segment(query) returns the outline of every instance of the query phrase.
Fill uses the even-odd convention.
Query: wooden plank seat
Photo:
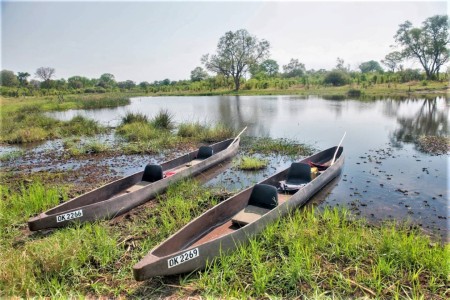
[[[262,216],[274,208],[278,205],[278,194],[277,190],[274,186],[270,185],[262,184],[256,184],[253,189],[249,198],[247,206],[239,212],[231,219],[232,223],[241,227],[251,223],[257,220]]]

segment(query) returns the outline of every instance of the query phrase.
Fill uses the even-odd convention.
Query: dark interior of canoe
[[[147,165],[144,171],[139,172],[110,183],[99,188],[64,203],[46,212],[47,215],[63,212],[69,210],[103,201],[124,195],[138,190],[150,184],[166,177],[172,176],[182,171],[199,163],[210,156],[217,154],[226,149],[232,143],[233,139],[229,139],[209,146],[203,146],[196,150],[172,160],[165,162],[160,165]]]
[[[161,257],[186,249],[190,247],[194,247],[216,239],[240,229],[247,224],[254,222],[268,212],[290,199],[296,191],[285,191],[280,189],[280,182],[289,180],[290,173],[292,173],[291,167],[272,176],[257,185],[242,192],[223,202],[206,212],[201,216],[193,221],[173,236],[167,240],[152,252],[153,255]],[[333,156],[336,150],[336,146],[319,153],[299,162],[303,169],[299,171],[308,173],[297,174],[295,180],[301,180],[306,179],[301,175],[311,176],[311,161],[325,166],[330,165]],[[338,152],[336,158],[337,160],[341,155],[343,150],[342,146]],[[317,178],[327,169],[319,171],[315,178]],[[300,182],[299,189],[303,188]],[[315,179],[309,178],[310,181]]]

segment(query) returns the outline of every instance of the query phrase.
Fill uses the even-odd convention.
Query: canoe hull
[[[202,221],[207,222],[214,219],[220,219],[221,215],[228,209],[233,211],[237,211],[242,208],[242,202],[249,197],[252,188],[247,189],[214,207],[181,229],[162,244],[154,249],[132,268],[136,280],[141,281],[156,276],[171,275],[190,272],[196,270],[205,268],[207,263],[218,257],[222,253],[234,250],[241,244],[245,244],[252,237],[260,233],[267,225],[284,216],[294,209],[303,206],[310,198],[341,173],[344,161],[342,153],[338,160],[322,174],[290,197],[288,201],[284,202],[256,221],[245,226],[231,233],[197,246],[195,244],[187,247],[181,247],[182,250],[166,255],[160,255],[158,248],[163,245],[163,247],[168,248],[168,243],[176,243],[177,235],[187,232],[198,230],[201,226]],[[173,259],[185,254],[188,259],[193,249],[196,249],[198,256],[192,258],[184,261],[176,266],[169,266]],[[275,184],[281,179],[286,176],[287,170],[284,170],[259,183],[265,184]],[[333,152],[337,148],[334,147],[302,160],[303,162],[314,161],[320,161],[321,157],[324,157],[323,152]],[[174,244],[175,247],[179,246]]]
[[[118,180],[110,183],[92,191],[73,199],[30,219],[28,222],[29,230],[34,231],[49,228],[57,228],[66,226],[71,223],[76,222],[90,222],[101,219],[110,219],[120,215],[154,198],[159,194],[163,193],[170,185],[182,179],[195,176],[208,169],[233,156],[237,153],[239,145],[239,140],[234,143],[228,148],[226,147],[232,143],[232,139],[212,145],[213,149],[221,150],[210,157],[173,175],[149,184],[140,189],[127,194],[116,196],[119,192],[134,184],[138,183],[142,179],[143,171]],[[197,154],[197,150],[162,164],[163,170],[169,170],[175,167],[191,161]]]

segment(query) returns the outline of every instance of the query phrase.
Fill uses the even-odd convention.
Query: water
[[[344,170],[339,180],[313,200],[323,205],[348,207],[356,214],[372,220],[399,219],[408,219],[430,231],[435,231],[448,239],[448,218],[450,210],[448,202],[448,172],[450,168],[447,155],[434,156],[420,152],[414,143],[415,138],[424,135],[448,135],[449,130],[448,117],[450,100],[445,98],[425,99],[382,99],[370,101],[350,100],[327,100],[319,97],[277,96],[209,96],[207,97],[150,97],[134,98],[128,106],[118,108],[50,113],[57,118],[67,120],[78,114],[93,118],[106,125],[115,126],[119,124],[120,118],[128,112],[140,112],[152,117],[162,109],[166,109],[173,114],[176,122],[194,121],[207,122],[221,122],[239,129],[248,126],[247,135],[260,137],[265,136],[293,139],[299,142],[311,144],[319,150],[336,145],[344,132],[348,132],[344,142],[346,160]],[[288,165],[290,161],[273,157],[270,169],[257,173],[247,173],[252,181],[271,174]],[[229,182],[230,186],[237,186],[233,176],[242,176],[232,170],[228,170],[214,178],[212,182],[220,181]]]

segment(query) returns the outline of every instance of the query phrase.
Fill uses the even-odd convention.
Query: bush
[[[326,84],[330,84],[334,86],[342,86],[347,84],[349,80],[349,79],[348,75],[344,72],[343,71],[333,70],[335,71],[328,72],[324,79],[324,83]]]

